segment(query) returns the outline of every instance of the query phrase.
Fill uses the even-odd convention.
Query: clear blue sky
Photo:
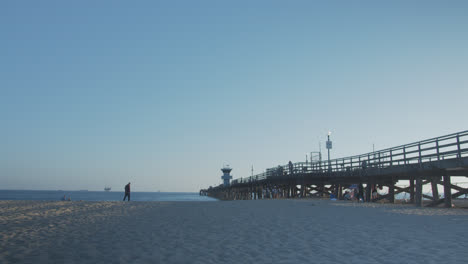
[[[468,129],[467,121],[468,75],[468,1],[214,1],[1,1],[0,6],[0,189],[78,189],[101,190],[108,185],[119,191],[130,180],[135,191],[194,191],[221,183],[221,168],[225,162],[232,166],[234,178],[248,176],[253,164],[255,174],[288,161],[303,161],[307,152],[318,150],[319,141],[324,144],[328,130],[332,131],[333,148],[332,158],[365,153],[371,150],[389,147]]]

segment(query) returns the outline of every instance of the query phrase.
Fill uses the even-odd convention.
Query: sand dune
[[[258,200],[253,201],[201,202],[51,202],[29,201],[0,201],[0,263],[302,263],[464,263],[468,257],[468,210],[457,209],[419,208],[407,205],[363,204],[322,200]]]

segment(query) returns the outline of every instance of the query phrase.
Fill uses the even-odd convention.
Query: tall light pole
[[[330,153],[330,149],[332,149],[332,141],[330,141],[331,130],[330,132],[329,130],[327,137],[326,147],[328,151],[328,170],[330,173],[332,169],[331,168]]]

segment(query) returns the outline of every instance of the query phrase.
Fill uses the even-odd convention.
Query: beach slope
[[[305,199],[301,200],[265,200],[210,202],[54,202],[32,201],[0,201],[0,263],[464,263],[468,258],[468,209],[416,208],[410,205],[359,204],[355,203],[323,200]]]

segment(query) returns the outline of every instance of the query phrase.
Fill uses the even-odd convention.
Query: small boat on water
[[[111,189],[111,187],[105,187],[104,190],[106,191],[110,191]]]

